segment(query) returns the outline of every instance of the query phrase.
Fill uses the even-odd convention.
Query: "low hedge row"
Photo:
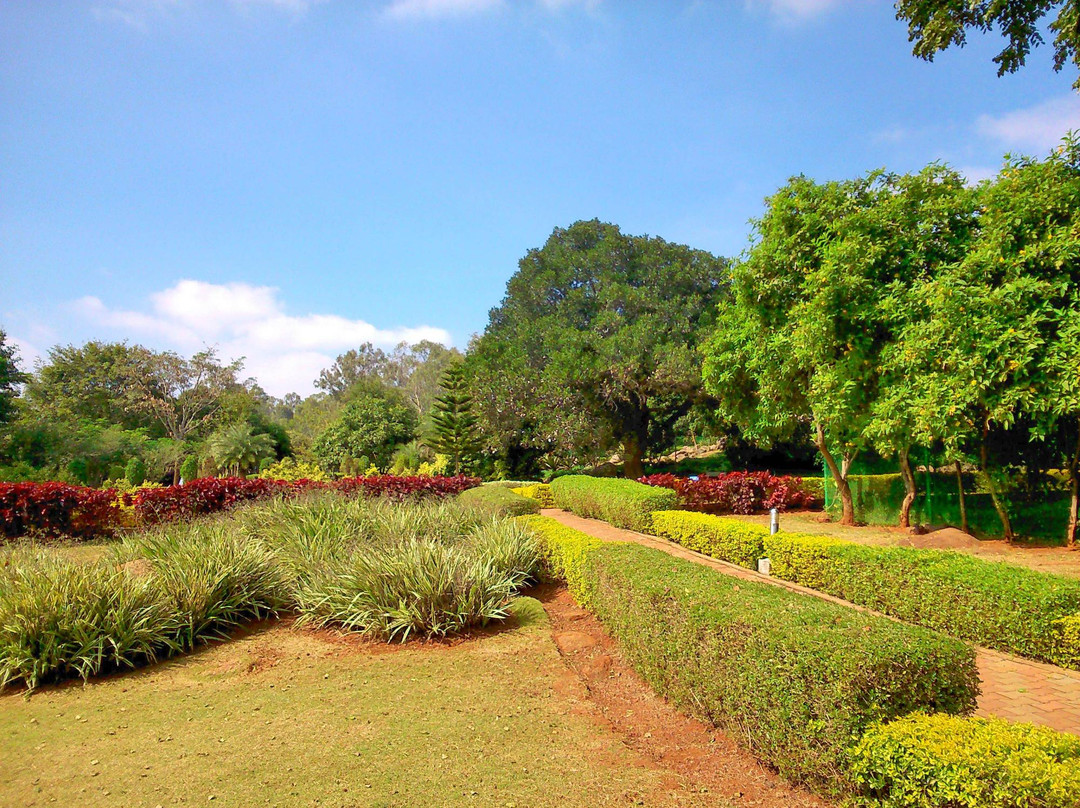
[[[550,568],[568,581],[572,592],[606,624],[635,668],[656,689],[701,718],[726,729],[788,778],[836,795],[846,790],[852,745],[870,725],[918,710],[964,713],[973,709],[978,692],[974,650],[959,641],[768,585],[737,580],[653,549],[625,543],[603,543],[544,517],[529,517],[529,523],[541,538]]]
[[[447,497],[479,485],[480,479],[463,476],[448,477],[373,475],[365,477],[347,478],[330,483],[302,479],[291,481],[254,478],[202,478],[176,486],[142,488],[131,494],[112,489],[101,490],[52,482],[42,483],[0,483],[0,535],[10,539],[30,534],[87,538],[110,535],[121,527],[153,524],[222,511],[240,503],[309,490],[334,490],[351,495],[361,494],[399,499],[420,496]]]
[[[554,500],[551,492],[550,485],[542,483],[535,483],[511,489],[516,493],[537,500],[542,508],[549,508],[554,507]]]
[[[850,777],[863,805],[885,808],[1011,808],[1026,806],[1045,808],[1074,808],[1080,804],[1080,738],[1027,724],[1013,724],[1003,720],[917,714],[869,729],[854,750]]]
[[[540,503],[535,500],[516,493],[516,489],[512,489],[495,484],[486,484],[464,491],[458,495],[458,501],[477,507],[501,516],[521,516],[540,513]]]
[[[1080,636],[1076,629],[1076,616],[1080,614],[1080,581],[999,562],[990,562],[957,552],[908,548],[864,546],[829,537],[781,533],[764,537],[766,555],[770,558],[772,574],[876,610],[905,621],[925,626],[964,640],[1038,660],[1080,669]]]
[[[677,495],[671,490],[646,485],[630,480],[572,475],[559,477],[550,483],[550,489],[555,506],[572,512],[580,516],[601,519],[619,527],[645,532],[651,528],[651,515],[653,511],[668,510],[677,507]]]
[[[765,556],[764,539],[769,533],[757,525],[734,519],[687,511],[661,511],[652,514],[652,532],[656,535],[675,542],[692,550],[755,570],[758,559]]]
[[[738,471],[725,473],[712,477],[702,477],[695,479],[668,474],[656,474],[640,478],[641,483],[673,489],[678,495],[680,504],[686,507],[705,508],[722,512],[741,514],[759,513],[775,508],[784,509],[820,507],[824,502],[813,490],[804,486],[802,478],[791,476],[775,476],[767,472],[754,472]]]
[[[653,514],[654,533],[707,555],[752,568],[759,557],[769,557],[773,575],[876,610],[905,621],[931,628],[961,639],[1038,660],[1080,670],[1080,581],[949,551],[859,545],[833,537],[781,532],[771,537],[764,527],[734,519],[681,511]]]

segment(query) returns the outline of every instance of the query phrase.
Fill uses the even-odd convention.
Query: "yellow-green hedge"
[[[1027,724],[1014,724],[1004,720],[916,714],[868,729],[852,754],[851,778],[862,805],[883,808],[1073,808],[1080,806],[1080,738]]]
[[[605,543],[601,540],[565,525],[552,518],[543,516],[520,517],[540,538],[540,550],[543,560],[545,574],[552,579],[565,581],[571,593],[580,605],[588,608],[590,604],[589,592],[585,584],[585,574],[589,555]]]
[[[554,501],[549,484],[538,483],[510,489],[515,493],[538,501],[542,508],[551,508],[555,506]]]
[[[688,511],[659,511],[652,514],[652,532],[656,535],[675,542],[692,550],[752,569],[756,569],[757,559],[764,557],[764,540],[768,533],[766,529],[758,525],[735,519]]]
[[[1001,562],[992,562],[954,551],[860,545],[830,537],[781,532],[765,539],[765,554],[770,558],[772,574],[910,622],[985,646],[1067,667],[1080,668],[1080,581]]]

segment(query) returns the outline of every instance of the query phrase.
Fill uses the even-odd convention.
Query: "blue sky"
[[[82,3],[8,0],[0,5],[0,323],[30,362],[54,344],[120,338],[187,353],[215,344],[226,357],[246,355],[248,369],[271,393],[309,392],[317,371],[349,346],[430,337],[465,346],[470,334],[482,330],[519,258],[559,227],[590,217],[732,257],[744,248],[764,197],[795,173],[829,180],[883,167],[903,172],[943,159],[976,179],[992,174],[1006,151],[1042,153],[1080,119],[1070,73],[1053,74],[1049,49],[1036,50],[1023,72],[998,79],[991,61],[1001,42],[981,37],[929,64],[915,59],[889,0],[623,0],[91,0]]]

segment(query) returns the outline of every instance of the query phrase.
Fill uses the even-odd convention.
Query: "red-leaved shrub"
[[[694,480],[669,474],[659,474],[642,477],[639,481],[645,484],[672,489],[678,494],[681,505],[691,508],[738,514],[750,514],[775,508],[783,510],[814,507],[818,502],[814,494],[803,487],[801,478],[790,476],[774,476],[767,472],[730,472],[714,477],[704,477]]]
[[[115,489],[102,490],[56,482],[36,483],[25,482],[21,483],[0,483],[0,534],[9,539],[31,534],[54,537],[63,535],[79,538],[110,535],[120,523],[120,513]]]
[[[101,490],[57,483],[0,483],[0,535],[10,539],[36,532],[48,536],[87,538],[110,535],[120,526],[122,517],[119,501],[134,510],[136,525],[149,525],[223,511],[239,503],[311,490],[335,490],[347,495],[381,496],[397,500],[413,497],[445,497],[454,495],[480,484],[480,479],[463,476],[447,477],[374,475],[344,479],[331,483],[303,479],[295,481],[229,478],[201,478],[176,486],[140,489],[119,499],[115,489]]]

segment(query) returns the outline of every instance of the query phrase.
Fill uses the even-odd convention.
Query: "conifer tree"
[[[468,468],[478,451],[479,439],[477,428],[477,418],[472,409],[472,398],[467,391],[467,382],[461,365],[457,364],[444,371],[441,381],[441,386],[445,392],[435,399],[432,416],[433,432],[429,445],[437,452],[447,455],[451,472],[458,475]]]

